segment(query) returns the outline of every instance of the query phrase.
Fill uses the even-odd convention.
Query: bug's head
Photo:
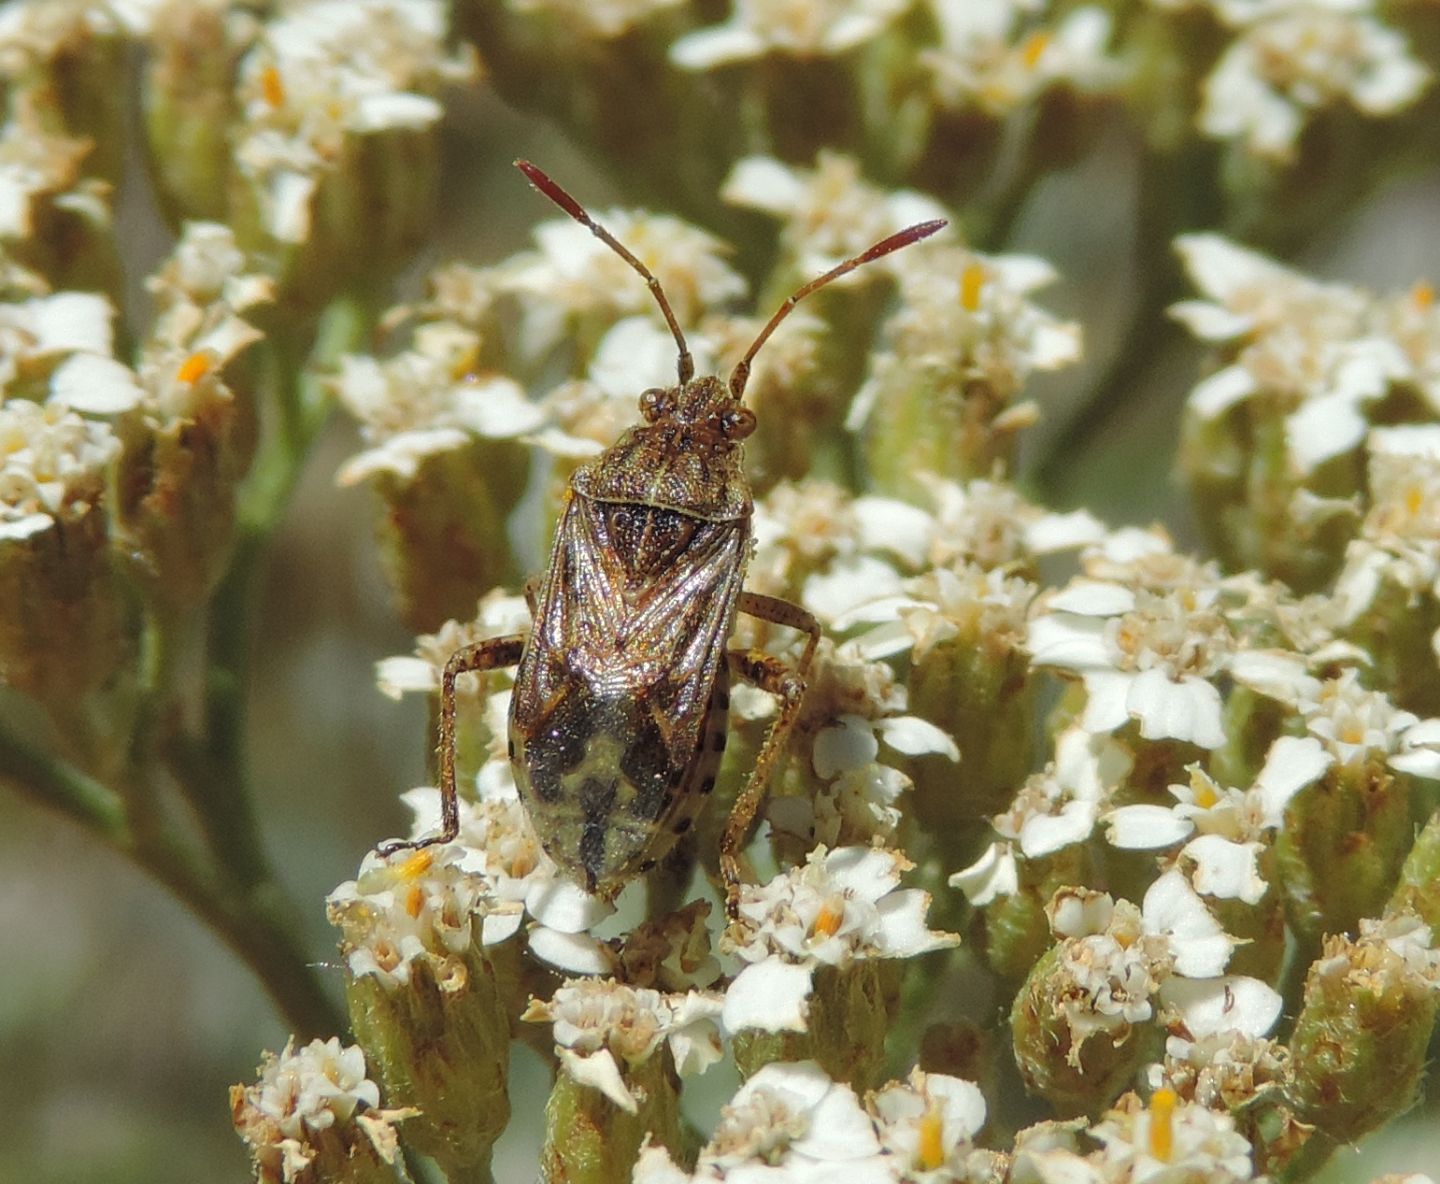
[[[668,388],[651,388],[642,393],[639,403],[641,414],[648,425],[662,427],[671,426],[678,430],[708,435],[718,441],[741,442],[755,430],[755,414],[717,377],[705,376]]]

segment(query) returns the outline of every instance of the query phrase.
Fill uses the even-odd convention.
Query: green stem
[[[122,848],[129,841],[129,830],[124,803],[117,794],[69,764],[42,751],[23,741],[0,721],[0,780],[24,795],[77,821],[108,843]]]
[[[0,723],[0,780],[44,807],[59,810],[150,873],[196,913],[253,969],[283,1015],[302,1036],[346,1031],[344,1016],[326,995],[308,967],[309,956],[283,918],[284,908],[277,891],[268,885],[248,892],[214,874],[203,852],[197,852],[156,815],[147,817],[142,831],[133,825],[120,795],[61,760],[24,741]]]

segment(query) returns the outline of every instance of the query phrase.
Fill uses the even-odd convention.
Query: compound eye
[[[650,388],[643,392],[639,401],[639,407],[642,415],[647,422],[654,423],[669,409],[669,392],[660,388]]]
[[[741,440],[752,434],[756,426],[756,417],[750,408],[743,406],[737,406],[724,411],[722,418],[722,429],[728,438],[734,440]]]

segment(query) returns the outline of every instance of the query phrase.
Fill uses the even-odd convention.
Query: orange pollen
[[[1420,310],[1428,310],[1434,305],[1436,297],[1436,291],[1433,285],[1426,281],[1420,280],[1415,283],[1411,292],[1412,301]]]
[[[843,919],[843,910],[837,910],[828,905],[823,906],[812,927],[812,934],[828,937],[832,936],[837,932]]]
[[[937,1108],[932,1105],[926,1110],[919,1123],[919,1138],[916,1152],[918,1169],[924,1171],[934,1171],[943,1166],[945,1159],[943,1140],[943,1119]]]
[[[424,904],[424,893],[421,887],[417,884],[410,886],[406,893],[404,905],[406,912],[410,917],[415,918],[419,916]]]
[[[973,262],[966,265],[962,272],[960,288],[960,303],[965,310],[972,313],[978,311],[987,274],[981,264]]]
[[[261,95],[265,98],[265,102],[272,107],[285,107],[285,83],[275,66],[266,66],[261,72]]]
[[[214,364],[214,356],[208,351],[198,351],[189,355],[180,365],[176,373],[176,381],[187,384],[193,384],[207,374],[212,368]]]
[[[1037,30],[1029,35],[1022,44],[1020,50],[1021,60],[1027,69],[1034,69],[1051,41],[1051,36],[1049,32],[1044,30]]]
[[[414,880],[425,874],[433,866],[434,858],[430,850],[422,849],[407,857],[397,870],[399,876],[404,879]]]
[[[1163,1163],[1170,1162],[1174,1149],[1174,1134],[1173,1115],[1178,1099],[1176,1093],[1171,1088],[1161,1088],[1155,1092],[1150,1101],[1149,1149],[1154,1158]]]
[[[268,65],[261,71],[260,82],[263,98],[268,105],[273,108],[278,108],[284,105],[286,98],[286,93],[284,83],[278,68],[273,65]]]

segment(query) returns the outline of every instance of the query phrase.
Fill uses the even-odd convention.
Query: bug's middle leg
[[[736,799],[726,823],[720,846],[720,866],[725,888],[727,910],[734,918],[739,904],[740,875],[739,856],[764,797],[771,776],[798,717],[805,690],[805,679],[820,636],[820,626],[811,613],[790,602],[752,592],[742,592],[739,609],[762,620],[805,631],[808,635],[804,650],[793,667],[776,657],[754,650],[731,650],[727,656],[733,673],[780,699],[779,713],[759,751],[750,778]]]
[[[448,660],[442,674],[439,753],[442,826],[439,834],[427,838],[386,843],[379,850],[382,855],[409,848],[419,848],[455,840],[459,831],[458,794],[456,784],[456,682],[465,673],[482,673],[494,669],[516,665],[520,659],[524,639],[520,634],[484,640],[456,651]]]

